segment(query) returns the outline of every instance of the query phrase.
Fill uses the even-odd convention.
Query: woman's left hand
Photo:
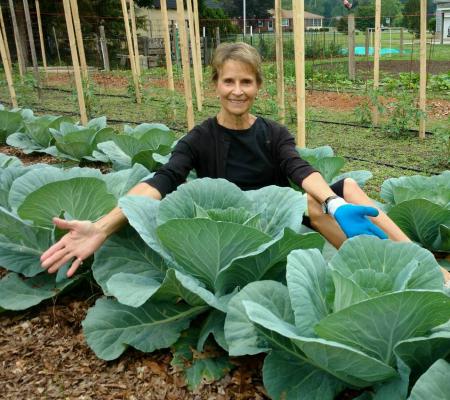
[[[379,212],[375,207],[357,205],[349,204],[345,204],[338,207],[334,213],[334,217],[348,238],[355,236],[364,234],[377,236],[381,239],[387,239],[388,237],[384,231],[367,218],[370,217],[374,217],[378,216]]]

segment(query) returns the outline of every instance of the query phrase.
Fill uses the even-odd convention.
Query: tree
[[[404,6],[403,15],[405,24],[408,29],[416,33],[420,31],[420,0],[408,0]]]

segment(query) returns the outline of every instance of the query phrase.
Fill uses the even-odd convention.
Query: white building
[[[441,40],[445,43],[450,43],[450,0],[433,0],[436,5],[436,37],[440,42]]]

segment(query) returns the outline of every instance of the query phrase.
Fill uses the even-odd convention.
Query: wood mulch
[[[0,318],[0,399],[16,400],[23,399],[136,400],[144,399],[171,400],[224,400],[231,399],[242,400],[253,399],[258,400],[267,399],[261,380],[262,357],[232,359],[236,368],[219,381],[202,385],[198,390],[191,392],[187,389],[183,373],[174,370],[170,363],[172,357],[169,351],[160,351],[148,354],[129,349],[118,360],[106,362],[97,358],[87,344],[81,329],[81,322],[93,300],[88,301],[65,297],[58,300],[56,304],[41,305],[21,313],[5,313]]]

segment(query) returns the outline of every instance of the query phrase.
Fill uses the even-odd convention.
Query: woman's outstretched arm
[[[67,273],[68,278],[73,275],[85,259],[91,256],[95,251],[99,249],[109,236],[121,229],[128,222],[120,207],[116,207],[96,222],[74,220],[68,221],[58,218],[53,219],[54,224],[60,229],[70,231],[41,255],[41,266],[50,273],[54,273],[64,265],[72,260],[72,264]],[[142,196],[146,196],[153,199],[160,200],[161,196],[159,191],[146,183],[139,183],[128,192],[129,195]]]

